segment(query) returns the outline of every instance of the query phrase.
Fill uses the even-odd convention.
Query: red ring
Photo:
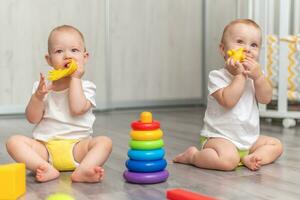
[[[140,121],[133,121],[131,124],[132,129],[135,130],[155,130],[160,128],[160,122],[158,121],[153,120],[152,123],[143,123]]]

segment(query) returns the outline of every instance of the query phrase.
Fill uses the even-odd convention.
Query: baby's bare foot
[[[89,169],[83,169],[79,167],[73,172],[71,176],[71,180],[74,182],[89,182],[91,183],[96,182],[100,182],[103,180],[104,176],[104,170],[102,167],[98,166],[95,166]]]
[[[185,151],[182,153],[176,156],[173,160],[173,162],[187,164],[192,164],[192,160],[193,156],[198,150],[196,147],[192,146],[193,147],[190,147]]]
[[[49,181],[55,179],[59,176],[59,171],[54,168],[53,166],[45,164],[43,164],[39,166],[36,170],[36,180],[39,182],[44,182]]]
[[[260,169],[261,165],[261,163],[262,159],[259,157],[255,155],[250,155],[252,154],[248,155],[243,158],[242,157],[242,162],[245,166],[251,170],[255,171],[259,169]]]

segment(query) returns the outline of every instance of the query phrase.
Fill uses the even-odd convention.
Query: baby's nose
[[[250,47],[249,46],[245,46],[244,48],[244,52],[249,53],[250,51]]]
[[[68,51],[65,51],[64,56],[66,59],[72,58],[71,57],[72,54]]]

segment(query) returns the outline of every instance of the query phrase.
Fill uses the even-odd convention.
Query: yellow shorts
[[[49,161],[57,170],[62,171],[69,171],[73,170],[79,165],[74,159],[73,155],[73,151],[74,145],[80,140],[76,139],[54,139],[47,142],[43,142],[45,145],[48,151],[49,155]]]
[[[249,150],[239,150],[238,148],[238,152],[241,160],[245,155],[246,157],[249,153]],[[201,149],[203,149],[203,147],[207,141],[208,139],[208,138],[204,136],[200,136],[200,139]],[[237,165],[239,166],[243,166],[243,163],[241,162]]]

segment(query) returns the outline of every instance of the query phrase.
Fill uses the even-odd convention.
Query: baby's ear
[[[84,60],[85,64],[86,64],[89,58],[89,54],[90,53],[86,52],[84,54]]]
[[[223,43],[220,43],[219,46],[219,51],[223,58],[225,59],[226,57],[225,47]]]
[[[49,66],[52,66],[51,60],[49,55],[48,52],[45,56],[45,58]]]

